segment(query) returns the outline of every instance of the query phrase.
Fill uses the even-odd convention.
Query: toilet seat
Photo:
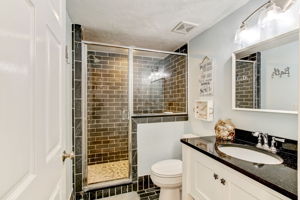
[[[165,160],[155,163],[151,168],[152,173],[156,175],[156,176],[169,178],[174,177],[181,177],[182,175],[182,162],[181,160],[171,159],[169,160]]]

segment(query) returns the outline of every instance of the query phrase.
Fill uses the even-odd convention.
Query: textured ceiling
[[[84,39],[94,41],[115,44],[170,51],[174,50],[197,35],[213,25],[226,16],[249,1],[247,0],[159,0],[67,0],[68,11],[73,23],[81,24],[84,28]],[[186,21],[199,24],[196,28],[186,35],[175,33],[171,31],[180,21]]]

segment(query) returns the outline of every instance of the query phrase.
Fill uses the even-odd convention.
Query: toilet
[[[181,198],[180,192],[182,183],[182,160],[170,159],[166,160],[160,161],[152,165],[151,170],[151,178],[154,184],[160,187],[160,193],[159,200],[180,200]]]

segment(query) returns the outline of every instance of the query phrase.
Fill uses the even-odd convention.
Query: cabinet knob
[[[215,180],[217,180],[219,178],[217,174],[214,173],[213,175]]]
[[[226,181],[226,180],[222,178],[220,181],[221,181],[221,184],[225,185]]]

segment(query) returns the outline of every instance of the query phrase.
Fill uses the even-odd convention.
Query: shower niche
[[[82,147],[83,151],[82,162],[83,180],[82,182],[84,191],[124,184],[130,184],[137,181],[137,165],[136,154],[133,156],[133,148],[136,153],[136,137],[132,139],[131,130],[131,118],[140,116],[186,114],[187,61],[186,54],[181,53],[157,51],[153,50],[118,46],[83,41],[82,54],[82,81],[81,86],[82,94],[82,117],[83,121]]]

